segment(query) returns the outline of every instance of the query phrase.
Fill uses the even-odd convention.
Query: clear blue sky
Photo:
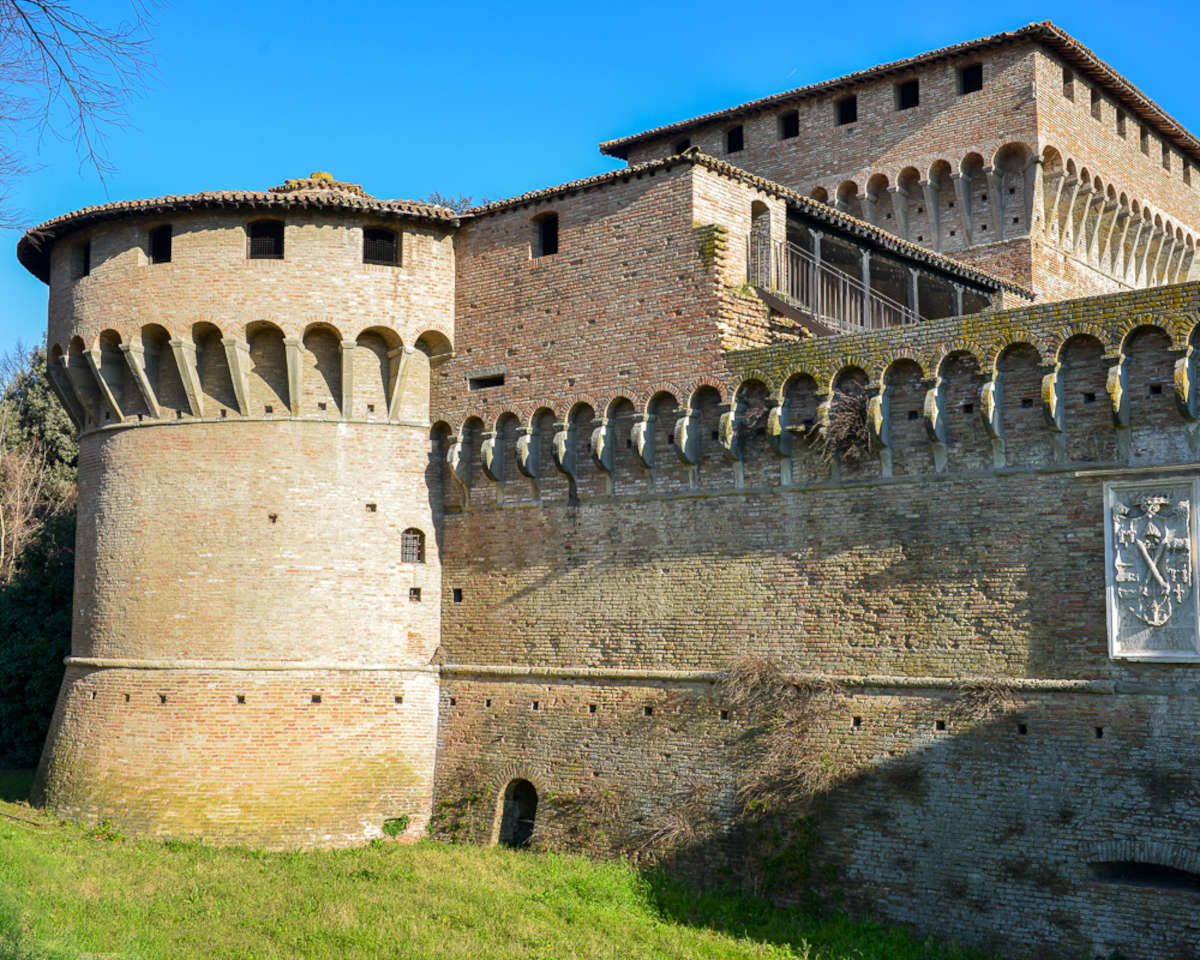
[[[156,75],[128,108],[128,127],[110,133],[107,151],[116,168],[103,185],[66,142],[17,142],[36,169],[12,183],[8,202],[27,226],[88,204],[210,189],[261,189],[320,168],[384,198],[421,198],[431,191],[497,198],[605,171],[617,165],[595,149],[605,140],[960,41],[1050,18],[1094,50],[1194,132],[1200,132],[1200,103],[1188,78],[1196,63],[1200,13],[1186,4],[919,3],[792,4],[754,0],[570,5],[536,2],[507,7],[480,3],[252,2],[178,0],[153,12]],[[16,264],[15,247],[21,231],[0,231],[0,349],[41,341],[47,290]],[[91,0],[80,5],[99,17],[122,17],[127,8],[121,0]]]

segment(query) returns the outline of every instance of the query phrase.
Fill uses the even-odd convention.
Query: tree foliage
[[[63,671],[62,660],[69,650],[73,577],[77,445],[71,423],[49,387],[45,351],[18,349],[0,363],[0,766],[28,766],[35,762],[48,729]]]

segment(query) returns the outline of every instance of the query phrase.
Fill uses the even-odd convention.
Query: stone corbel
[[[531,426],[519,427],[516,443],[516,460],[517,466],[522,475],[536,482],[539,478],[540,448],[539,436]]]
[[[480,459],[481,469],[488,480],[501,486],[504,482],[502,457],[498,456],[497,445],[497,435],[495,431],[488,431],[483,434]]]
[[[85,406],[81,404],[73,389],[64,370],[66,363],[66,356],[55,359],[50,359],[47,364],[48,378],[52,388],[77,430],[83,430],[86,422]]]
[[[690,408],[685,407],[679,409],[673,432],[675,451],[680,461],[690,466],[694,466],[698,463],[700,442],[698,426],[698,412]]]
[[[655,466],[655,432],[654,428],[655,414],[639,414],[631,428],[631,438],[636,453],[644,466],[648,470],[653,471]]]
[[[892,197],[892,207],[898,230],[898,234],[905,239],[909,239],[908,200],[908,191],[904,188],[898,185],[887,188]]]
[[[284,343],[288,385],[288,405],[292,416],[299,416],[301,411],[302,361],[302,342],[295,338],[285,338]]]
[[[936,184],[929,180],[923,180],[919,182],[922,188],[928,223],[932,234],[932,248],[937,251],[942,249],[940,222],[940,213],[938,203],[938,189]]]
[[[1105,359],[1109,364],[1106,382],[1106,390],[1110,398],[1114,425],[1116,432],[1119,459],[1128,459],[1131,447],[1129,398],[1126,379],[1127,373],[1124,363],[1124,355],[1106,355]]]
[[[1003,380],[999,372],[994,372],[992,377],[983,384],[980,391],[980,412],[983,425],[992,442],[993,458],[993,465],[998,468],[1006,465],[1002,417]]]
[[[1174,394],[1177,408],[1183,417],[1190,422],[1195,422],[1200,414],[1196,393],[1194,346],[1188,344],[1184,353],[1174,364]]]
[[[573,481],[577,479],[576,428],[570,421],[565,420],[557,422],[553,442],[553,457],[557,469]]]
[[[465,498],[469,499],[471,482],[470,471],[470,463],[468,454],[469,446],[465,441],[463,435],[459,435],[452,438],[447,450],[446,459],[452,475],[462,488]]]
[[[723,404],[718,423],[718,441],[727,460],[739,463],[742,459],[741,417],[735,404]]]
[[[1062,385],[1061,364],[1055,363],[1050,372],[1043,376],[1041,384],[1041,399],[1043,418],[1048,429],[1060,433],[1064,430],[1064,405],[1061,394]]]
[[[878,226],[878,213],[876,195],[865,192],[857,196],[864,214],[864,219],[872,225]]]
[[[388,420],[395,421],[400,418],[400,409],[404,384],[413,348],[401,346],[391,349],[387,354],[389,363]]]
[[[356,346],[356,341],[344,340],[340,344],[341,378],[341,395],[340,400],[341,412],[343,419],[352,419],[352,401],[354,390],[354,353]]]
[[[63,377],[71,393],[75,398],[84,419],[84,426],[98,424],[98,405],[94,402],[85,385],[90,386],[91,375],[84,364],[71,364],[68,357],[64,355],[59,358],[59,362]]]
[[[973,244],[973,217],[971,207],[971,185],[969,176],[962,172],[950,174],[955,190],[955,194],[960,210],[959,220],[962,225],[965,236],[964,245],[969,246]]]
[[[932,446],[935,471],[939,473],[945,472],[947,464],[947,431],[941,377],[934,377],[923,381],[929,385],[926,390],[923,403],[923,421],[926,434]]]
[[[99,394],[103,402],[110,410],[115,421],[121,422],[125,419],[118,402],[103,375],[102,368],[102,357],[99,349],[84,349],[83,354],[94,379]]]
[[[792,454],[792,445],[793,441],[790,420],[790,404],[785,400],[769,408],[767,416],[767,438],[774,453],[781,458],[790,458]]]
[[[613,424],[604,416],[595,421],[591,437],[592,459],[595,466],[601,471],[611,477],[613,473],[615,460],[614,433]]]
[[[1044,161],[1042,157],[1034,155],[1029,161],[1024,174],[1027,221],[1030,234],[1044,223]]]
[[[1005,213],[1005,203],[1003,189],[1003,173],[990,165],[983,168],[989,188],[989,193],[993,198],[990,208],[997,226],[996,240],[1003,240],[1005,235],[1004,227]]]
[[[249,416],[249,404],[248,373],[250,365],[249,346],[244,342],[232,337],[226,337],[221,339],[225,352],[227,363],[238,409],[241,416]]]
[[[124,355],[126,363],[146,407],[151,416],[155,419],[162,419],[162,412],[145,371],[145,360],[144,347],[140,344],[122,344],[120,348]]]
[[[867,410],[867,422],[869,446],[871,451],[879,455],[881,464],[881,473],[884,477],[893,475],[890,421],[890,387],[885,386],[878,392],[868,397]]]
[[[1043,419],[1048,429],[1052,431],[1052,438],[1055,460],[1060,463],[1067,461],[1066,439],[1064,431],[1065,417],[1065,406],[1062,396],[1062,363],[1054,363],[1048,373],[1044,375],[1041,384],[1041,402]]]
[[[182,386],[193,417],[203,418],[202,398],[196,366],[196,347],[192,341],[178,338],[169,341],[173,354]]]

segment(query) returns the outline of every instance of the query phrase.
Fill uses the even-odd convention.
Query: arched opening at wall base
[[[504,790],[500,814],[500,826],[498,838],[500,844],[515,849],[523,849],[529,847],[533,832],[538,802],[537,791],[529,781],[524,779],[513,779]]]

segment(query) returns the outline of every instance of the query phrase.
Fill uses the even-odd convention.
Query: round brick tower
[[[109,819],[133,832],[281,846],[332,845],[381,835],[384,821],[406,817],[411,834],[423,829],[430,812],[436,728],[437,676],[429,664],[439,642],[440,567],[429,465],[428,387],[430,364],[449,352],[453,329],[453,212],[427,204],[375,200],[356,186],[318,174],[262,192],[216,192],[90,207],[36,227],[18,245],[21,262],[50,286],[48,350],[52,381],[80,430],[79,494],[72,649],[33,795],[61,815],[87,820]]]

